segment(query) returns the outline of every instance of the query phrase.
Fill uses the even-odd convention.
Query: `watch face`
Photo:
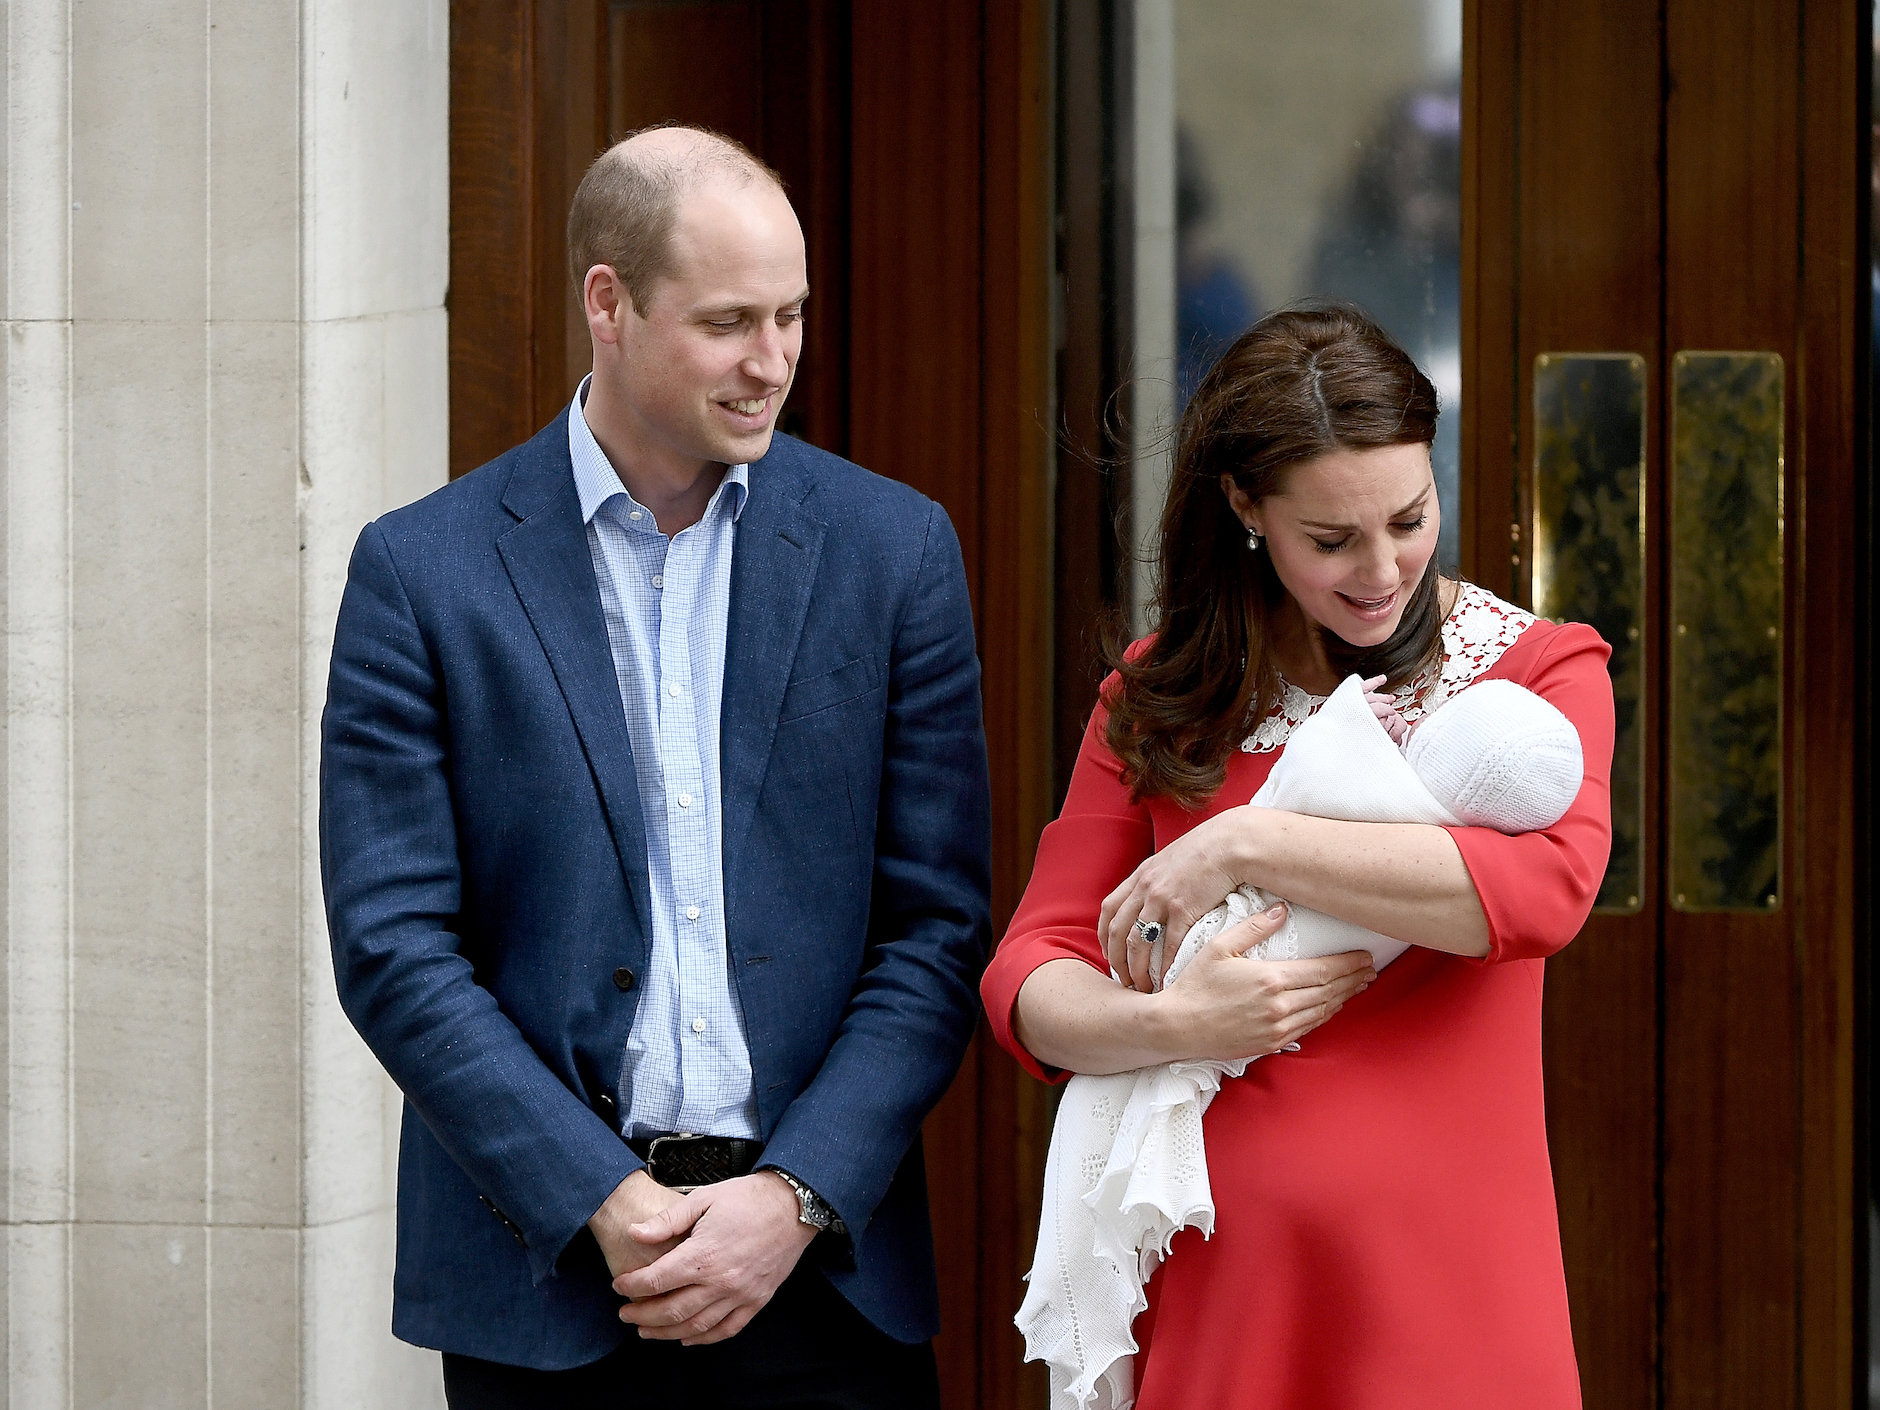
[[[788,1172],[774,1166],[762,1167],[776,1174],[790,1186],[798,1199],[800,1222],[819,1231],[835,1231],[846,1234],[846,1229],[832,1207],[804,1183]]]

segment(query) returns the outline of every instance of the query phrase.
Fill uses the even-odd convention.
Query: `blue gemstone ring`
[[[1163,922],[1138,919],[1134,924],[1135,937],[1142,943],[1153,946],[1162,939],[1165,929]]]

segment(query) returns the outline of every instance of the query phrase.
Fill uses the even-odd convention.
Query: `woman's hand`
[[[1376,976],[1369,952],[1361,950],[1307,960],[1267,961],[1247,958],[1247,951],[1271,936],[1285,921],[1284,903],[1227,930],[1203,947],[1161,997],[1175,1010],[1171,1020],[1182,1031],[1194,1034],[1202,1056],[1235,1058],[1261,1056],[1279,1051],[1330,1019],[1355,994],[1363,991]]]
[[[1158,923],[1164,928],[1162,940],[1165,964],[1173,959],[1192,924],[1221,903],[1244,879],[1236,874],[1234,841],[1248,810],[1236,807],[1196,826],[1147,859],[1102,902],[1097,928],[1109,965],[1125,985],[1146,994],[1154,991],[1150,975],[1151,942],[1136,927],[1138,921]]]
[[[1302,960],[1268,962],[1246,957],[1247,951],[1274,933],[1285,919],[1282,905],[1224,931],[1201,950],[1173,984],[1159,994],[1146,995],[1121,987],[1080,959],[1063,958],[1042,964],[1022,985],[1013,1014],[1018,1040],[1045,1065],[1100,1076],[1173,1060],[1255,1057],[1278,1051],[1326,1021],[1376,976],[1366,951]]]

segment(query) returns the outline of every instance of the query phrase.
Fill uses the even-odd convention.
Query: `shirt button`
[[[622,992],[630,991],[634,986],[636,979],[634,972],[628,967],[623,966],[618,968],[613,972],[612,979],[616,987]]]
[[[691,794],[682,792],[678,797],[677,801],[681,808],[689,808],[693,800]]]
[[[668,695],[676,699],[681,693],[681,689],[679,685],[675,683],[668,686]]]
[[[632,510],[628,516],[631,521],[640,521],[643,517],[643,513],[639,510]]]
[[[701,914],[699,906],[689,906],[685,912],[686,918],[690,921],[697,921]]]
[[[654,588],[659,589],[663,588],[663,575],[657,574],[652,576],[651,580],[651,584]]]
[[[703,1034],[706,1030],[706,1020],[702,1017],[698,1017],[693,1020],[692,1029],[695,1034]]]

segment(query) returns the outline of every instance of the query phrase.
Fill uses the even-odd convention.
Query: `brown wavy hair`
[[[1224,473],[1255,502],[1280,490],[1290,468],[1330,452],[1433,442],[1438,414],[1438,398],[1428,378],[1377,324],[1355,308],[1332,306],[1272,313],[1239,336],[1201,382],[1177,426],[1172,480],[1161,524],[1155,576],[1156,625],[1140,650],[1110,652],[1117,678],[1107,695],[1106,738],[1135,797],[1165,796],[1192,808],[1220,789],[1229,757],[1251,724],[1279,706],[1282,685],[1270,651],[1271,617],[1286,595],[1267,553],[1247,550],[1247,531],[1233,512],[1220,481]],[[1441,655],[1438,563],[1434,555],[1387,641],[1361,650],[1326,631],[1326,653],[1340,674],[1385,675],[1394,689]]]

